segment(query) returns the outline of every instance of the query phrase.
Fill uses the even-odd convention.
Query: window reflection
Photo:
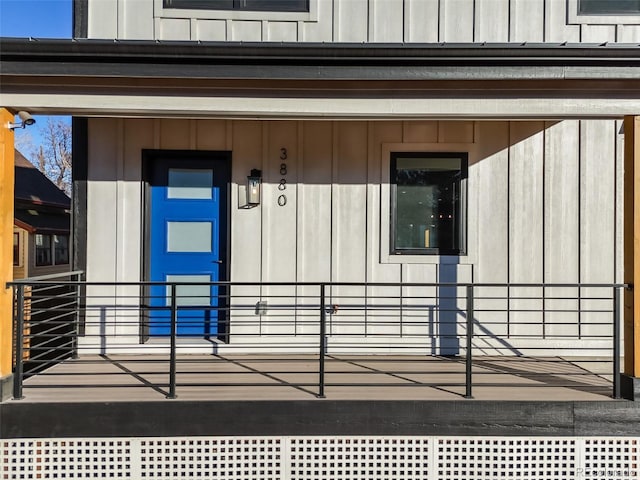
[[[69,235],[35,234],[35,262],[36,266],[64,265],[69,263]]]
[[[394,154],[391,162],[392,195],[394,229],[392,250],[396,253],[435,253],[458,254],[464,250],[464,234],[463,213],[464,194],[463,190],[467,167],[467,154],[412,154]]]

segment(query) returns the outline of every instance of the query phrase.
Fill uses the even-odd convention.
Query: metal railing
[[[337,354],[352,355],[388,352],[436,356],[465,364],[464,377],[464,398],[473,398],[475,360],[486,355],[549,356],[567,353],[608,358],[613,398],[620,398],[620,316],[622,284],[381,283],[294,282],[290,283],[213,282],[209,283],[150,282],[82,282],[82,272],[70,272],[65,277],[51,276],[10,282],[14,292],[15,348],[14,399],[22,398],[26,379],[47,373],[48,368],[61,362],[78,362],[90,355],[146,353],[167,356],[167,381],[144,383],[165,390],[167,398],[177,398],[178,387],[189,384],[179,381],[179,355],[203,353],[217,360],[221,353],[277,352],[313,355],[317,362],[316,396],[324,398],[327,381],[326,360]]]
[[[22,398],[21,380],[26,375],[33,375],[66,359],[77,356],[77,336],[80,310],[80,284],[83,272],[75,271],[35,277],[13,283],[14,295],[13,335],[14,341],[14,387],[13,396],[18,399]]]

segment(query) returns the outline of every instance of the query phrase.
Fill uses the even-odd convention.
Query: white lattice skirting
[[[162,479],[331,480],[416,479],[434,480],[515,479],[602,479],[619,480],[640,478],[640,437],[434,437],[366,436],[274,437],[201,437],[133,438],[23,439],[1,440],[0,464],[3,479]]]

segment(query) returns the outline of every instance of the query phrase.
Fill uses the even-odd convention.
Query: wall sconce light
[[[262,174],[261,170],[256,169],[252,169],[250,174],[247,178],[247,207],[252,208],[257,206],[260,204],[261,194],[261,190]]]
[[[9,122],[7,126],[11,131],[17,128],[24,128],[28,126],[32,125],[36,123],[36,121],[28,112],[24,111],[19,111],[18,116],[22,122],[15,123]]]

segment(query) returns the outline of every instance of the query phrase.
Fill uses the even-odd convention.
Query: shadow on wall
[[[382,172],[390,160],[383,157],[383,144],[399,144],[421,151],[425,149],[468,149],[470,167],[486,162],[473,178],[477,204],[469,225],[474,251],[474,280],[479,282],[582,281],[590,280],[575,267],[592,252],[569,235],[584,229],[583,240],[610,230],[603,209],[613,209],[608,197],[597,213],[607,224],[601,229],[581,227],[576,212],[590,207],[589,197],[596,198],[598,193],[587,188],[608,188],[609,172],[601,182],[580,187],[572,169],[589,156],[589,166],[596,165],[595,158],[606,155],[609,150],[594,151],[599,145],[587,134],[600,128],[598,121],[577,122],[513,121],[234,121],[212,120],[123,120],[125,128],[115,119],[91,119],[91,126],[103,126],[105,138],[112,134],[114,142],[90,140],[89,180],[139,182],[140,151],[145,148],[232,151],[232,185],[244,185],[251,169],[262,169],[263,176],[261,208],[232,211],[231,281],[400,282],[410,278],[447,283],[460,282],[461,259],[449,257],[446,264],[441,261],[439,279],[418,264],[385,263],[379,259],[380,225],[387,220],[380,215]],[[437,293],[440,300],[440,353],[453,356],[460,352],[455,320],[461,316],[454,287],[441,287]],[[560,258],[565,250],[577,250],[563,265],[549,267],[538,261],[533,269],[527,269],[528,259],[540,257],[547,243],[557,243],[555,257]],[[95,242],[117,244],[110,221],[103,221],[90,232]],[[560,208],[573,190],[582,194],[568,214]],[[93,196],[94,207],[104,213],[106,196],[96,189]],[[135,194],[123,199],[126,212],[140,209]],[[537,222],[555,222],[553,236],[527,216],[534,211]],[[128,229],[127,248],[137,248],[134,225]],[[563,171],[548,180],[544,177],[550,165]],[[614,143],[614,127],[600,135]],[[278,205],[277,198],[286,194],[286,205]],[[599,236],[587,245],[601,246]],[[584,154],[580,141],[592,149]],[[570,181],[572,190],[560,181],[566,178]],[[129,152],[125,158],[117,152]],[[483,246],[476,245],[482,236]],[[114,132],[124,132],[120,138]]]
[[[445,356],[454,356],[460,354],[460,340],[458,330],[459,317],[461,313],[458,303],[458,287],[439,286],[437,294],[439,305],[439,330],[438,334],[439,340],[439,354]],[[450,264],[440,265],[438,282],[442,283],[458,283],[458,271],[457,264]]]
[[[90,124],[102,132],[102,136],[90,139],[88,151],[89,165],[87,181],[94,182],[124,181],[137,183],[142,180],[141,170],[142,149],[163,150],[178,152],[201,151],[231,151],[233,155],[232,183],[245,187],[247,177],[252,169],[263,167],[263,185],[279,186],[282,178],[281,165],[286,162],[286,186],[293,189],[296,183],[310,185],[338,184],[345,185],[371,184],[378,176],[377,166],[380,162],[380,146],[384,143],[400,143],[420,145],[417,151],[426,145],[468,144],[477,153],[469,157],[470,166],[563,122],[555,121],[337,121],[253,121],[195,120],[191,122],[169,119],[152,120],[124,119],[124,136],[120,139],[129,155],[117,155],[123,145],[110,138],[120,131],[118,119],[91,119]],[[286,150],[287,160],[281,160],[282,150]],[[160,146],[153,140],[160,136]]]

